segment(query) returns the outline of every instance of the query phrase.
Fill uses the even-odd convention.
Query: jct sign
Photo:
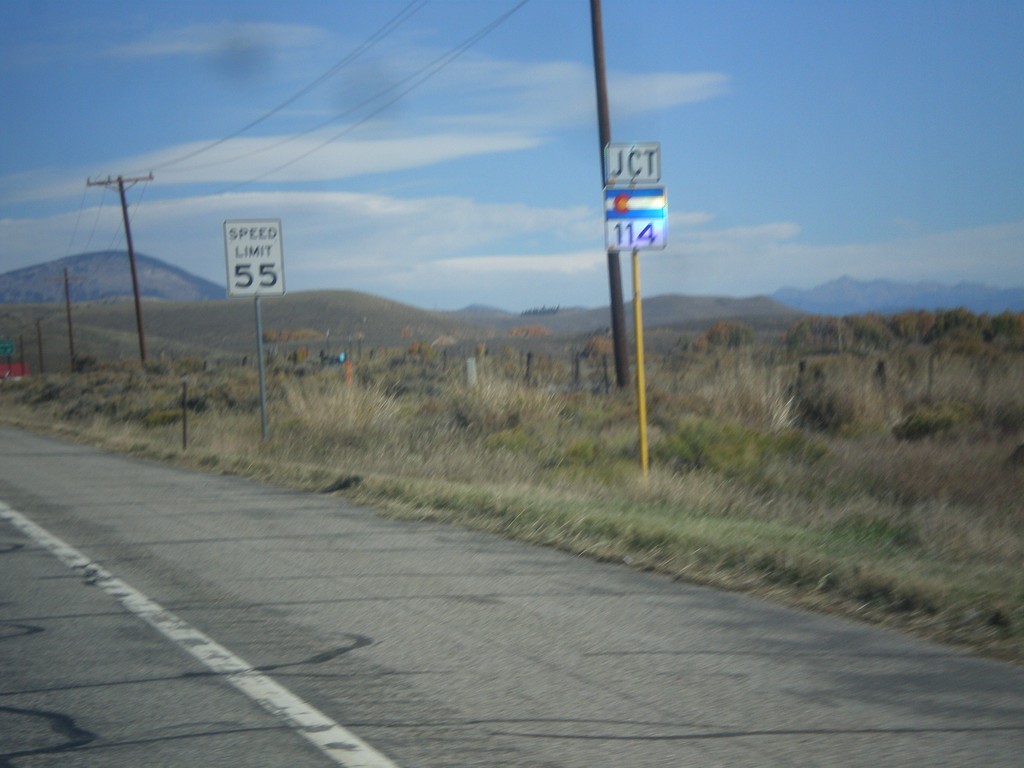
[[[229,220],[224,222],[224,234],[228,293],[230,297],[277,296],[285,294],[283,251],[280,219],[260,219],[256,220]]]
[[[648,184],[654,184],[660,181],[661,173],[660,142],[643,142],[628,144],[608,144],[605,148],[605,183],[609,186]]]

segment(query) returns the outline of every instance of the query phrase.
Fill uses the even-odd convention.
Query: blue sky
[[[479,302],[517,311],[541,305],[603,305],[609,300],[588,0],[467,0],[178,0],[163,2],[0,0],[0,272],[85,251],[124,247],[116,192],[86,186],[86,179],[153,174],[154,180],[128,190],[136,249],[224,284],[224,219],[280,218],[288,291],[330,288],[361,290],[427,308],[451,309]],[[641,255],[643,294],[757,295],[788,286],[809,287],[840,277],[1024,286],[1024,4],[1016,0],[763,1],[603,0],[603,13],[613,141],[659,141],[670,214],[667,249]]]

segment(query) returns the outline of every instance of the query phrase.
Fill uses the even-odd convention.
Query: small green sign
[[[0,339],[0,356],[13,356],[15,353],[15,345],[13,340],[4,339]]]

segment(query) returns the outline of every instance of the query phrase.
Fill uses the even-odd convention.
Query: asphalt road
[[[0,766],[293,766],[374,764],[342,739],[333,752],[316,747],[309,734],[329,727],[297,728],[275,699],[243,692],[236,676],[215,664],[248,663],[242,678],[268,681],[366,744],[388,764],[406,768],[472,766],[591,768],[603,766],[1019,766],[1024,752],[1024,671],[867,626],[763,604],[755,600],[442,525],[389,521],[331,496],[290,492],[238,478],[200,474],[0,428]],[[27,531],[32,524],[91,563],[82,568]]]

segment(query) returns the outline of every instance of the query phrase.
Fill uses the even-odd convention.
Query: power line
[[[419,78],[408,87],[364,117],[311,149],[276,167],[247,181],[238,183],[223,189],[221,193],[232,191],[256,182],[290,166],[311,155],[361,126],[431,78],[468,50],[487,35],[502,24],[530,0],[521,0],[517,4],[449,51],[423,67],[403,82]],[[373,101],[383,93],[389,92],[398,86],[392,86],[366,102]],[[327,122],[334,122],[335,118]]]
[[[99,221],[105,201],[106,195],[106,187],[100,201],[90,234],[83,252],[88,252],[89,247],[94,237]]]
[[[84,208],[85,201],[88,188],[86,186],[83,191],[78,212],[76,218],[75,224],[67,249],[65,256],[66,257],[70,256],[78,230]]]
[[[138,197],[134,203],[129,206],[127,215],[130,222],[134,223],[134,218],[140,206],[149,184],[152,180],[152,174],[130,181],[142,183],[142,187]],[[108,249],[114,251],[125,235],[125,230],[121,229],[116,229]],[[134,186],[134,182],[128,186]]]
[[[361,102],[305,130],[290,135],[273,143],[214,162],[178,169],[177,172],[197,171],[224,165],[267,152],[322,129],[365,107],[414,80],[419,80],[346,129],[289,162],[251,180],[229,187],[222,191],[230,191],[262,179],[304,158],[361,126],[429,79],[505,21],[530,0],[523,0],[507,12],[476,32],[453,48],[424,65],[411,74]]]
[[[252,121],[224,137],[175,158],[153,166],[153,170],[165,168],[202,154],[238,136],[265,121],[296,101],[333,76],[390,34],[431,0],[412,0],[403,9],[352,51],[311,82],[268,111]]]

